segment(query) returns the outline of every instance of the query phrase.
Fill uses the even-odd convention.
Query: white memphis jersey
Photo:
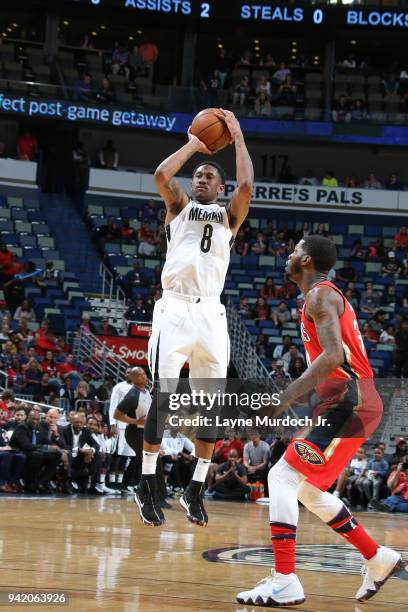
[[[208,297],[219,297],[224,287],[225,279],[230,259],[230,251],[233,241],[233,237],[229,225],[228,214],[226,208],[217,204],[203,204],[190,200],[188,204],[170,224],[166,225],[167,249],[166,261],[162,273],[162,283],[163,289],[186,295]]]

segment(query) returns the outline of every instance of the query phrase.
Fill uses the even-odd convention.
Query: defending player
[[[363,582],[355,597],[361,602],[371,598],[391,575],[401,567],[401,556],[397,552],[376,543],[352,515],[340,499],[327,492],[359,447],[375,430],[381,420],[382,402],[375,388],[372,369],[369,364],[354,311],[339,289],[326,279],[328,272],[336,263],[336,248],[333,242],[324,237],[311,235],[300,241],[288,259],[285,269],[288,275],[298,286],[306,298],[302,312],[301,333],[309,366],[301,377],[288,386],[281,396],[281,403],[274,416],[288,409],[293,401],[314,389],[320,399],[312,417],[322,416],[328,419],[328,424],[313,427],[300,433],[289,446],[281,460],[270,470],[268,478],[270,501],[270,528],[275,561],[275,572],[249,591],[238,593],[237,600],[241,603],[274,607],[304,603],[305,598],[302,586],[295,572],[295,550],[296,532],[299,515],[298,500],[360,551],[366,561]]]
[[[152,333],[149,343],[150,368],[153,376],[157,367],[159,380],[170,385],[172,381],[177,381],[183,364],[188,360],[191,379],[226,379],[229,356],[229,342],[225,309],[220,300],[230,259],[230,248],[237,233],[248,212],[253,183],[253,168],[239,123],[232,112],[220,110],[218,115],[225,120],[235,146],[237,186],[227,206],[218,205],[217,198],[224,191],[225,177],[222,167],[211,161],[202,162],[194,169],[191,185],[191,198],[186,194],[174,177],[188,160],[196,153],[212,154],[197,137],[189,133],[189,142],[161,163],[155,173],[156,184],[166,206],[165,226],[168,246],[166,260],[162,275],[163,297],[155,304]],[[143,523],[151,525],[161,525],[165,519],[157,503],[155,473],[166,413],[156,392],[145,424],[142,477],[134,495]],[[198,429],[195,446],[198,459],[192,479],[180,500],[189,520],[200,525],[206,525],[208,520],[202,499],[202,490],[213,451],[213,440]]]

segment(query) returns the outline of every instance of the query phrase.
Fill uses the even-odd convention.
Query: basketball
[[[225,147],[230,141],[231,136],[227,127],[226,123],[215,114],[216,108],[209,108],[203,110],[196,115],[193,120],[190,131],[212,151],[217,151]]]

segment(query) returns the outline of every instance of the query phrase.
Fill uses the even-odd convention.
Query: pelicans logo
[[[294,444],[295,451],[303,462],[308,463],[312,465],[323,465],[324,461],[323,457],[314,449],[307,445],[307,443],[303,442],[296,441]]]

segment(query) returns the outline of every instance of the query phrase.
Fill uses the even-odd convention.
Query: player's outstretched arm
[[[235,145],[236,157],[236,167],[237,187],[233,194],[230,202],[227,207],[228,211],[230,229],[235,236],[241,225],[247,216],[254,182],[254,173],[252,161],[248,152],[240,125],[234,114],[229,111],[219,109],[220,116],[224,119],[231,134],[231,138]]]
[[[322,286],[313,289],[307,294],[305,302],[307,314],[314,322],[322,352],[318,357],[305,371],[299,378],[290,384],[280,396],[281,403],[274,414],[278,415],[286,410],[294,400],[311,391],[331,373],[344,362],[344,355],[339,317],[343,311],[343,301],[339,294],[328,287]]]
[[[182,147],[163,161],[157,168],[154,175],[155,181],[159,192],[164,201],[168,213],[174,217],[187,205],[189,198],[179,183],[174,177],[188,160],[196,153],[200,152],[210,155],[212,154],[202,142],[195,136],[191,134],[189,129],[188,136],[189,142]]]

